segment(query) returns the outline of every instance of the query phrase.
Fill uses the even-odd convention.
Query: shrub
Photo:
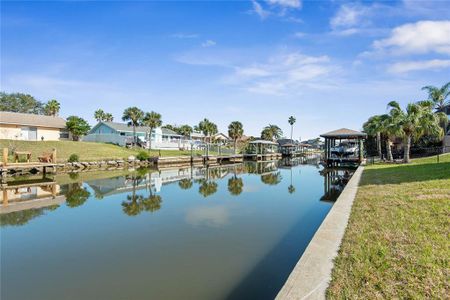
[[[148,153],[149,152],[144,151],[140,151],[136,156],[137,159],[141,161],[148,160],[150,157]]]
[[[68,160],[68,162],[79,162],[79,156],[76,154],[71,154]]]

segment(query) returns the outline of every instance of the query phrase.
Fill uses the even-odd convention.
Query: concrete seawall
[[[315,234],[298,262],[291,273],[288,279],[278,294],[276,298],[280,300],[291,299],[325,299],[325,293],[331,279],[331,274],[333,266],[333,261],[337,254],[343,238],[348,222],[352,206],[355,198],[363,169],[361,165],[355,172]]]

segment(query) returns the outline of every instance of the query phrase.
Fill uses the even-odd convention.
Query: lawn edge
[[[276,298],[280,300],[289,299],[325,299],[326,291],[331,280],[332,270],[334,266],[334,262],[343,239],[345,231],[347,227],[353,203],[355,199],[364,168],[363,166],[359,166],[318,229],[280,291]]]

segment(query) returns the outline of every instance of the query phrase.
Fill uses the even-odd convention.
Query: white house
[[[68,131],[66,129],[66,122],[63,118],[55,116],[50,116],[34,114],[20,113],[0,111],[0,139],[28,140],[31,141],[49,141],[66,140],[70,138]]]

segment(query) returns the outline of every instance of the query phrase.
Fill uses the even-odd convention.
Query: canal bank
[[[337,254],[345,232],[353,203],[357,193],[358,187],[364,167],[359,166],[333,206],[312,239],[282,288],[276,298],[280,300],[291,299],[325,299],[325,293],[331,278],[331,274],[333,266],[333,261]]]

